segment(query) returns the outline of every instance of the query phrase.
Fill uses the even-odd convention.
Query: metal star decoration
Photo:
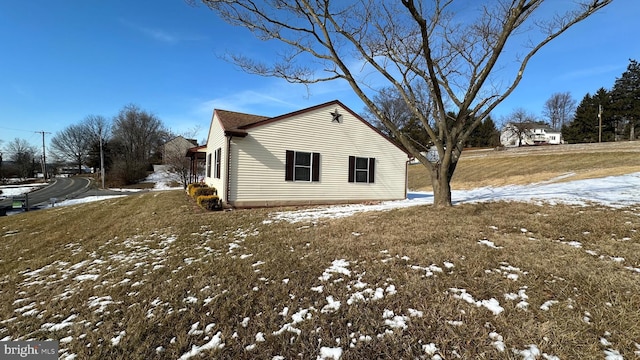
[[[332,122],[336,122],[340,124],[342,115],[338,113],[338,109],[336,109],[335,112],[331,112],[332,118]]]

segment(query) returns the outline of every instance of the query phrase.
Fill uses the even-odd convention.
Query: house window
[[[315,182],[319,181],[320,153],[303,152],[288,150],[286,151],[285,178],[286,181],[300,181]]]
[[[217,148],[215,152],[214,169],[214,178],[220,179],[221,177],[221,148]]]
[[[212,155],[210,152],[208,155],[207,153],[206,170],[206,177],[210,178],[211,176],[212,157]]]
[[[364,183],[374,183],[375,175],[375,158],[357,157],[353,156],[349,156],[349,174],[348,180],[349,182]]]
[[[311,153],[301,152],[295,152],[294,171],[294,181],[311,181]]]

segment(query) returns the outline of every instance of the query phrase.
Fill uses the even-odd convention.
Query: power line
[[[15,131],[28,132],[30,133],[34,131],[29,130],[19,129],[3,127],[0,127],[0,129]]]
[[[11,128],[0,126],[0,129],[6,130],[23,132],[30,133],[42,133],[42,131],[36,131],[21,129]],[[32,141],[32,137],[27,138],[27,141],[30,142]],[[2,143],[2,139],[0,137],[0,143]],[[46,134],[51,134],[50,132],[46,132]]]

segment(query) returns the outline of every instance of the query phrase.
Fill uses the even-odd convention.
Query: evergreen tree
[[[634,141],[637,137],[636,127],[640,122],[640,64],[634,60],[630,60],[630,64],[620,78],[617,78],[611,91],[612,109],[615,113],[614,120],[619,130],[624,132],[624,137]]]
[[[590,143],[599,141],[599,120],[598,115],[600,106],[602,106],[602,141],[615,141],[615,124],[611,104],[611,93],[602,87],[593,95],[587,93],[583,99],[577,107],[575,117],[571,124],[562,127],[562,134],[565,141],[569,143]]]
[[[500,143],[499,136],[500,138],[500,133],[491,117],[489,116],[482,121],[472,132],[470,135],[466,145],[468,147],[497,147]]]
[[[483,135],[486,140],[486,146],[495,147],[500,145],[500,131],[497,126],[493,120],[489,115],[483,122],[481,126],[483,127]]]

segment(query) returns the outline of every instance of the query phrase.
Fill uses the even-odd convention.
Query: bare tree
[[[154,161],[155,156],[159,159],[160,147],[167,139],[168,133],[160,120],[155,115],[145,111],[134,105],[126,105],[113,120],[112,131],[114,151],[117,155],[114,161],[114,169],[119,180],[125,183],[132,183],[142,179],[146,176],[147,169]]]
[[[103,116],[99,115],[90,115],[85,118],[83,122],[87,128],[88,133],[90,140],[90,147],[87,161],[87,165],[91,167],[100,169],[99,175],[104,188],[104,180],[106,168],[111,162],[109,148],[108,144],[109,144],[111,138],[110,125],[109,121]]]
[[[518,147],[522,146],[523,140],[531,135],[532,131],[539,123],[534,115],[521,108],[516,109],[503,120],[504,123],[501,137],[505,140],[510,140],[516,142]]]
[[[148,161],[158,149],[165,131],[162,123],[155,115],[145,111],[134,105],[126,105],[113,120],[112,134],[121,141],[126,153],[122,156]]]
[[[37,152],[36,147],[23,139],[16,138],[6,145],[6,152],[8,153],[8,157],[13,163],[13,165],[17,171],[19,178],[25,179],[33,176],[36,166],[35,160]]]
[[[373,102],[377,104],[386,117],[391,120],[398,129],[400,131],[422,151],[428,150],[430,143],[428,135],[424,132],[421,124],[400,94],[395,88],[391,87],[380,89],[372,98]],[[369,108],[366,107],[362,115],[364,119],[378,128],[391,138],[395,139],[395,134],[387,128]],[[418,92],[422,95],[420,103],[416,105],[423,107],[422,112],[426,113],[430,112],[429,108],[430,102],[425,99],[428,97],[428,92],[417,87],[414,91]]]
[[[73,163],[77,168],[77,172],[78,174],[82,173],[82,167],[85,163],[90,150],[91,140],[88,127],[84,124],[74,124],[76,125],[71,125],[56,133],[51,140],[51,147],[55,158],[59,161]]]
[[[576,100],[572,98],[571,94],[567,91],[562,93],[554,93],[545,103],[543,110],[543,114],[548,120],[550,125],[553,129],[557,130],[570,123],[573,117],[577,104]]]
[[[168,171],[178,176],[182,185],[186,189],[187,185],[189,184],[191,168],[191,159],[187,155],[187,150],[198,145],[196,140],[186,138],[185,136],[177,136],[164,144],[163,155],[163,163],[168,166]]]
[[[390,1],[368,0],[340,1],[316,0],[200,0],[228,23],[247,28],[262,40],[279,40],[290,52],[280,52],[274,63],[264,63],[239,55],[233,55],[229,58],[246,71],[259,75],[280,77],[294,83],[308,84],[339,79],[346,81],[357,95],[413,156],[429,169],[434,192],[434,205],[451,206],[450,182],[467,137],[489,113],[517,87],[530,60],[541,48],[573,26],[609,4],[613,0],[575,0],[568,11],[561,13],[542,8],[544,0],[495,0],[477,1],[436,0],[428,1],[412,0]],[[438,150],[438,160],[430,162],[373,99],[371,90],[377,87],[369,79],[382,80],[397,90]],[[416,89],[417,83],[428,90],[431,111],[423,112]],[[509,64],[517,63],[517,69],[510,75],[505,74]],[[478,11],[461,13],[460,9],[467,10],[472,2]],[[523,53],[511,46],[525,48]]]
[[[89,115],[83,120],[83,124],[87,127],[88,134],[89,134],[93,141],[97,141],[101,138],[106,142],[110,137],[110,125],[108,120],[104,116],[98,115]]]

